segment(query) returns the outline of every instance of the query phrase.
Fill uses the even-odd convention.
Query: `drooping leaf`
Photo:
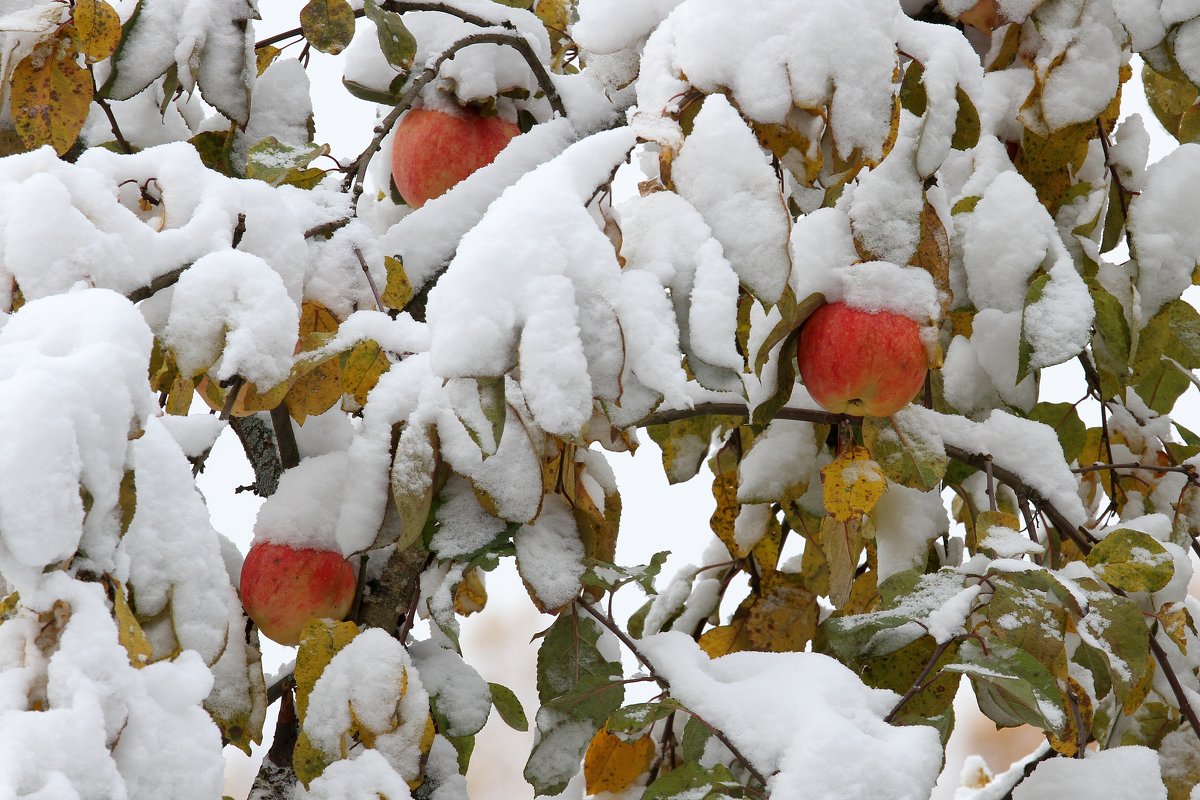
[[[648,426],[646,430],[650,437],[661,448],[664,470],[670,484],[685,482],[697,474],[707,457],[715,432],[738,423],[735,418],[712,415],[690,417],[664,424]]]
[[[951,141],[952,148],[959,150],[969,150],[978,144],[981,131],[981,123],[978,111],[970,97],[959,85],[956,89],[956,98],[958,105],[958,110],[955,122],[955,129]]]
[[[109,585],[117,627],[119,643],[125,648],[131,665],[139,669],[149,664],[153,655],[153,648],[126,597],[125,587],[119,580],[111,579]]]
[[[1143,64],[1142,76],[1147,102],[1157,119],[1170,134],[1177,135],[1183,114],[1196,102],[1198,90],[1180,70],[1164,74],[1156,71],[1147,64]]]
[[[967,640],[960,645],[958,663],[947,665],[944,670],[963,673],[972,680],[981,709],[995,722],[1003,728],[1023,723],[1029,724],[1047,731],[1059,732],[1065,727],[1066,717],[1057,683],[1052,674],[1030,654],[999,641],[989,643],[987,653],[973,640]]]
[[[503,721],[510,727],[518,731],[528,731],[529,723],[521,704],[515,693],[510,689],[500,684],[489,682],[493,704]]]
[[[540,700],[544,706],[553,703],[556,709],[574,719],[588,719],[599,725],[619,708],[624,694],[623,685],[617,681],[622,673],[620,662],[609,661],[597,647],[600,631],[599,625],[589,617],[568,607],[546,633],[538,653],[537,686]]]
[[[621,708],[610,717],[605,726],[608,731],[627,739],[640,736],[656,722],[669,716],[679,710],[680,706],[677,702],[666,697],[663,701],[639,703]]]
[[[830,514],[822,519],[821,530],[822,549],[825,555],[829,571],[829,601],[836,608],[842,608],[850,598],[857,569],[867,534],[874,535],[870,517],[856,516],[841,521]]]
[[[373,0],[364,0],[364,8],[367,18],[376,24],[378,42],[382,52],[390,65],[401,72],[406,72],[411,69],[417,50],[417,41],[405,25],[399,13],[384,10]]]
[[[394,534],[398,536],[394,544],[399,550],[403,550],[419,540],[427,524],[437,490],[442,462],[437,430],[433,425],[423,426],[406,425],[400,435],[390,474],[390,486],[399,521]],[[375,542],[376,547],[391,542]]]
[[[1151,409],[1159,413],[1168,413],[1174,406],[1175,402],[1190,384],[1190,380],[1162,356],[1170,358],[1189,370],[1200,368],[1200,313],[1189,303],[1179,298],[1169,302],[1147,323],[1138,336],[1138,345],[1133,360],[1133,375],[1131,380],[1140,396]]]
[[[354,34],[355,24],[354,12],[347,0],[311,0],[301,9],[299,17],[302,31],[307,41],[317,50],[333,55],[338,54],[348,46]]]
[[[1018,369],[1016,379],[1017,384],[1022,381],[1030,374],[1031,359],[1034,351],[1033,345],[1029,342],[1026,332],[1025,312],[1031,307],[1041,301],[1046,288],[1052,278],[1047,274],[1039,277],[1032,282],[1028,288],[1024,302],[1018,356]]]
[[[366,405],[368,394],[391,364],[386,354],[378,343],[373,340],[365,340],[356,344],[347,354],[341,366],[342,393],[352,398],[359,407]]]

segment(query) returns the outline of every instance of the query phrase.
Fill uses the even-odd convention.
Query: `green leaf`
[[[404,550],[420,538],[430,516],[434,497],[438,491],[439,472],[442,468],[439,441],[436,428],[432,425],[406,425],[399,437],[390,475],[390,486],[399,519],[398,538],[395,543],[398,550]],[[377,542],[373,546],[382,546],[392,542]]]
[[[742,788],[733,779],[728,769],[719,763],[711,768],[706,768],[695,762],[685,762],[655,780],[642,794],[641,800],[669,800],[673,798],[706,798],[712,796],[727,796],[729,792]]]
[[[906,70],[901,85],[899,96],[902,108],[919,117],[924,115],[928,104],[927,92],[923,83],[923,77],[924,69],[920,62],[913,60]]]
[[[767,335],[755,356],[755,373],[760,376],[773,348],[791,337],[793,345],[782,348],[783,355],[780,359],[781,366],[794,355],[794,334],[817,308],[825,302],[824,294],[813,293],[800,302],[793,305],[785,300],[781,300],[779,307],[782,314],[781,318]],[[790,393],[792,383],[788,383],[787,388]],[[785,293],[785,297],[791,297],[790,291]]]
[[[510,727],[518,731],[528,731],[529,723],[519,699],[512,690],[500,684],[489,682],[488,685],[491,691],[492,703],[504,722]]]
[[[703,755],[708,742],[713,737],[713,731],[693,717],[688,717],[683,729],[680,745],[684,760],[690,762],[699,762]]]
[[[366,17],[376,24],[377,36],[383,54],[391,66],[405,73],[411,69],[417,50],[417,41],[404,24],[400,14],[382,10],[374,0],[364,0],[364,8]]]
[[[1051,279],[1049,275],[1042,275],[1031,283],[1027,291],[1024,303],[1019,347],[1018,370],[1016,378],[1016,384],[1022,381],[1030,374],[1030,363],[1033,352],[1033,347],[1029,342],[1026,335],[1025,311],[1042,299],[1045,288]]]
[[[1125,205],[1120,187],[1115,181],[1110,185],[1108,204],[1103,229],[1100,252],[1105,253],[1109,252],[1118,246],[1122,240],[1126,222]]]
[[[605,726],[612,733],[632,737],[639,735],[656,722],[669,716],[680,709],[680,705],[672,699],[667,698],[660,702],[639,703],[621,708],[610,716]]]
[[[623,684],[618,682],[622,675],[621,663],[606,659],[596,646],[601,630],[595,621],[569,607],[549,629],[538,651],[537,686],[542,706],[553,703],[556,709],[577,720],[591,720],[598,727],[620,707],[624,693]]]
[[[1065,636],[1067,612],[1048,591],[1010,581],[1003,574],[989,578],[993,588],[993,594],[987,606],[988,619],[994,637],[1031,655],[1055,675],[1066,670]]]
[[[1164,74],[1156,71],[1144,63],[1142,73],[1143,83],[1148,104],[1156,117],[1167,131],[1174,136],[1178,132],[1183,114],[1195,103],[1198,93],[1197,89],[1180,69]]]
[[[589,567],[583,578],[585,584],[609,591],[614,591],[624,584],[632,582],[638,584],[646,594],[656,594],[654,583],[671,551],[661,551],[654,554],[648,564],[629,567],[624,567],[597,559],[584,559],[585,565]],[[596,569],[602,569],[605,573],[602,577]]]
[[[661,448],[664,471],[670,485],[685,482],[696,476],[708,455],[714,433],[737,425],[742,421],[738,418],[714,415],[706,415],[686,418],[659,425],[648,426],[646,430],[649,436]]]
[[[340,53],[348,46],[355,32],[355,17],[354,12],[347,0],[310,0],[300,12],[299,18],[302,31],[307,41],[317,50],[333,55]]]
[[[1088,612],[1076,625],[1082,641],[1077,651],[1088,647],[1101,658],[1103,670],[1095,665],[1089,665],[1094,675],[1103,672],[1104,681],[1097,685],[1097,697],[1103,697],[1099,690],[1109,680],[1117,700],[1130,712],[1143,701],[1148,685],[1144,685],[1152,664],[1149,646],[1149,630],[1140,610],[1134,600],[1116,595],[1099,593],[1091,600]]]
[[[978,144],[981,131],[981,123],[979,114],[974,104],[963,88],[959,85],[956,89],[956,99],[958,103],[958,110],[955,122],[955,128],[951,143],[952,148],[959,150],[969,150]]]
[[[388,89],[384,90],[369,86],[343,77],[342,81],[343,87],[354,97],[364,101],[393,106],[399,101],[401,94]],[[400,75],[401,79],[407,75]]]
[[[1029,413],[1029,419],[1044,423],[1054,429],[1062,447],[1065,461],[1069,463],[1075,460],[1082,450],[1086,436],[1086,427],[1079,416],[1076,407],[1069,403],[1056,403],[1040,402]]]
[[[936,428],[922,424],[919,417],[909,410],[902,410],[890,418],[865,417],[863,421],[862,430],[864,443],[889,480],[907,487],[927,491],[935,488],[945,475],[949,462],[942,439]]]
[[[1093,353],[1097,368],[1101,374],[1102,391],[1106,399],[1117,395],[1124,398],[1124,388],[1128,379],[1130,351],[1132,346],[1129,325],[1120,301],[1110,293],[1095,279],[1088,279],[1087,284],[1094,303],[1096,315],[1094,324]]]
[[[1107,584],[1124,591],[1142,591],[1153,592],[1165,588],[1174,575],[1174,560],[1160,542],[1148,534],[1128,529],[1120,529],[1109,534],[1092,548],[1085,561]]]
[[[246,176],[276,186],[301,177],[304,170],[314,158],[330,153],[329,145],[310,144],[298,145],[281,142],[272,135],[253,145],[248,152],[246,168]]]
[[[946,670],[967,675],[972,681],[982,710],[1001,727],[1010,727],[1022,723],[1029,724],[1046,731],[1059,732],[1065,727],[1066,719],[1057,682],[1049,670],[1029,653],[999,641],[989,641],[987,654],[974,640],[967,640],[959,647],[959,663],[946,666]]]
[[[909,699],[902,708],[905,719],[914,718],[930,719],[940,716],[951,706],[962,675],[955,673],[939,673],[944,666],[954,661],[958,645],[947,647],[924,679],[925,671],[938,645],[932,636],[925,635],[893,653],[867,660],[860,674],[863,682],[875,688],[890,689],[902,695],[920,680],[925,680],[924,688]]]
[[[1162,357],[1167,356],[1189,370],[1200,368],[1200,313],[1186,301],[1177,299],[1169,302],[1149,321],[1139,334],[1137,351],[1133,359],[1133,382],[1139,394],[1151,409],[1159,413],[1169,412],[1178,398],[1190,384],[1190,380]]]
[[[598,723],[588,720],[562,719],[546,730],[541,729],[542,715],[539,714],[539,737],[531,752],[524,769],[524,777],[538,795],[554,796],[561,793],[580,770],[584,753],[599,727]]]

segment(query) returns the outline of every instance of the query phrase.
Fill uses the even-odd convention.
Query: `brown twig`
[[[1150,648],[1157,662],[1162,669],[1183,715],[1198,738],[1200,738],[1200,720],[1190,702],[1177,674],[1171,666],[1168,656],[1152,633],[1149,639]]]
[[[376,305],[376,310],[383,311],[384,307],[376,282],[371,274],[370,269],[360,248],[355,245],[353,251],[359,262],[363,271],[372,294]]]
[[[96,92],[93,99],[101,108],[108,120],[116,141],[124,154],[131,154],[135,151],[123,135],[110,104],[107,99],[98,92]],[[92,75],[94,86],[95,84],[94,65],[89,63],[87,68]]]
[[[512,24],[495,22],[459,9],[445,3],[437,2],[420,2],[416,0],[385,0],[378,4],[383,10],[404,13],[410,11],[435,11],[448,14],[480,27],[508,27]],[[297,27],[271,36],[256,42],[255,49],[276,44],[291,38],[304,35],[302,28]],[[354,11],[355,18],[365,17],[365,10],[361,9]]]
[[[949,647],[957,641],[957,637],[938,644],[922,671],[913,683],[888,714],[884,717],[883,721],[891,724],[899,712],[911,698],[926,688],[925,681],[931,674],[938,661]]]
[[[574,605],[582,608],[600,624],[620,640],[634,656],[649,672],[650,677],[667,692],[670,688],[669,682],[659,674],[633,641],[619,626],[599,612],[585,600],[577,598]],[[690,715],[712,732],[715,737],[727,748],[736,760],[744,766],[749,774],[761,785],[765,787],[767,783],[766,779],[728,738],[723,732],[686,707],[681,706],[680,710]]]
[[[299,464],[301,459],[298,446],[292,426],[289,412],[285,401],[281,401],[278,405],[271,409],[270,415],[281,463],[283,470],[291,469]]]

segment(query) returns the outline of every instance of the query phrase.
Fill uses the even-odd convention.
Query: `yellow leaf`
[[[887,488],[887,481],[880,467],[870,458],[870,454],[866,447],[853,445],[842,452],[829,464],[821,470],[822,475],[826,510],[835,520],[846,521],[864,515],[872,510]]]
[[[266,45],[255,50],[256,64],[256,73],[259,77],[281,53],[281,49],[270,45]]]
[[[302,721],[307,710],[308,699],[316,682],[335,654],[352,641],[358,633],[358,627],[352,622],[334,622],[330,620],[315,620],[306,624],[302,633],[294,673],[296,684],[296,707],[297,713]]]
[[[859,560],[863,551],[865,534],[870,530],[870,520],[866,517],[855,517],[845,520],[839,520],[832,516],[825,516],[821,524],[821,542],[829,572],[829,587],[828,596],[832,605],[840,610],[850,599]]]
[[[1186,607],[1182,603],[1174,602],[1164,605],[1157,614],[1164,631],[1168,636],[1179,648],[1182,653],[1186,654],[1187,648],[1187,629],[1192,626],[1190,615]]]
[[[135,474],[133,470],[125,470],[119,488],[118,502],[120,519],[120,529],[123,536],[127,532],[133,520],[136,510],[137,500],[135,482]]]
[[[109,583],[118,631],[118,641],[126,649],[131,666],[142,668],[151,662],[153,648],[126,598],[124,584],[110,577]]]
[[[384,305],[394,309],[402,309],[407,306],[414,296],[414,290],[406,274],[401,259],[386,255],[384,259],[387,276],[385,288],[380,298]]]
[[[369,392],[376,384],[381,376],[390,366],[390,362],[378,343],[372,340],[365,340],[357,344],[349,351],[341,368],[342,393],[353,398],[359,407],[364,406]]]
[[[330,409],[342,396],[342,380],[340,363],[336,357],[331,357],[306,370],[292,381],[285,397],[289,413],[297,423],[302,424],[307,417],[321,414]],[[299,330],[299,354],[315,350],[328,340],[328,335],[337,331],[339,322],[330,310],[316,301],[308,300],[302,303]]]
[[[788,582],[777,572],[763,579],[762,594],[750,608],[746,625],[746,633],[753,650],[772,652],[791,652],[802,651],[815,634],[819,618],[819,610],[816,596],[802,586]]]
[[[488,597],[482,573],[478,567],[471,567],[464,572],[462,579],[455,589],[454,600],[454,607],[457,614],[464,616],[468,616],[485,608]]]
[[[105,0],[76,0],[73,16],[79,39],[80,49],[89,62],[97,62],[109,57],[115,52],[120,42],[122,33],[120,17],[115,9]]]
[[[60,156],[65,154],[75,142],[88,114],[94,90],[91,74],[76,63],[74,45],[68,25],[59,36],[40,42],[16,67],[12,74],[10,89],[10,107],[15,127],[24,144],[32,149],[50,143]]]
[[[626,742],[602,728],[591,741],[584,758],[584,771],[587,793],[593,795],[602,792],[621,792],[630,786],[637,778],[648,770],[656,751],[655,743],[648,733],[630,742]]]

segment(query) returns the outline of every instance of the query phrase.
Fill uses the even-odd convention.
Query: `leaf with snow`
[[[698,209],[710,227],[742,284],[766,306],[777,302],[787,282],[791,267],[787,251],[789,220],[780,194],[778,181],[754,135],[724,95],[714,94],[707,98],[696,116],[692,130],[672,164],[672,180],[680,195]]]
[[[350,42],[353,37],[355,26],[355,15],[349,3],[344,0],[311,0],[301,9],[299,17],[302,31],[307,41],[317,50],[333,55],[340,53]]]
[[[941,437],[936,428],[921,424],[921,419],[903,409],[891,418],[866,417],[863,422],[863,439],[872,457],[879,465],[888,480],[910,488],[925,490],[933,489],[943,478],[949,463]]]
[[[585,570],[582,562],[585,552],[574,516],[565,498],[559,495],[549,495],[543,502],[541,512],[536,520],[521,526],[514,538],[518,569],[530,592],[531,597],[540,608],[552,611],[567,605],[576,597],[581,587],[581,578]]]
[[[1174,560],[1161,543],[1149,534],[1129,529],[1120,529],[1106,535],[1087,555],[1087,563],[1101,578],[1114,587],[1127,591],[1140,591],[1153,592],[1165,588],[1174,575]]]

